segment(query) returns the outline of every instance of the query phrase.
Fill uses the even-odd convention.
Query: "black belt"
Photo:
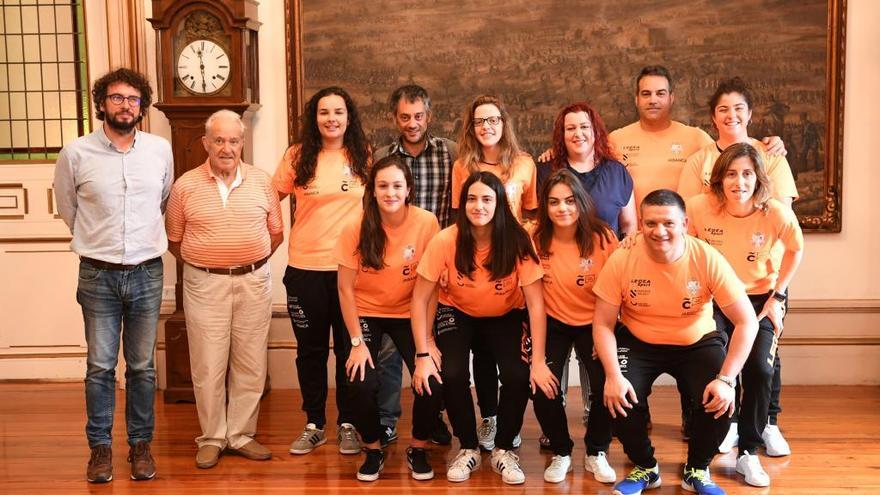
[[[252,264],[226,268],[219,268],[201,267],[189,264],[195,268],[213,274],[232,275],[241,275],[253,272],[263,266],[270,259],[266,257]]]
[[[81,256],[80,260],[100,269],[122,271],[129,271],[146,264],[161,260],[161,258],[159,257],[148,260],[138,264],[120,264],[107,262],[87,257]]]

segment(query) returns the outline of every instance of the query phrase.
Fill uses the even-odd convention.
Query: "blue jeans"
[[[101,445],[110,445],[115,405],[115,373],[121,336],[126,367],[126,420],[129,445],[151,440],[154,426],[154,403],[156,376],[153,359],[163,282],[163,265],[161,259],[154,259],[128,271],[99,269],[85,261],[80,261],[77,300],[82,308],[88,352],[87,360],[86,389],[87,422],[86,435],[91,448]]]
[[[381,425],[388,427],[395,427],[401,415],[401,407],[400,402],[402,383],[402,359],[393,341],[388,334],[383,335],[377,363],[379,381],[378,400],[378,406]]]

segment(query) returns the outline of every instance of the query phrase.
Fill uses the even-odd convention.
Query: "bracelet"
[[[418,353],[416,354],[416,358],[421,358],[430,357],[430,353],[426,352],[422,353]]]
[[[735,378],[728,377],[720,374],[717,374],[715,378],[715,379],[724,383],[732,388],[735,388],[736,382],[735,383]]]

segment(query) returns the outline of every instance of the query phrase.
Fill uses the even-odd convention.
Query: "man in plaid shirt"
[[[405,85],[395,90],[389,100],[389,109],[399,133],[398,139],[374,152],[373,163],[387,156],[396,154],[404,159],[412,171],[414,180],[414,205],[434,213],[443,229],[450,224],[451,190],[451,170],[457,154],[457,146],[454,141],[430,135],[427,130],[431,120],[430,97],[425,89],[417,85]],[[379,374],[380,382],[379,399],[380,419],[383,426],[381,441],[383,447],[397,438],[396,424],[401,414],[400,397],[402,378],[402,361],[391,339],[385,336],[379,358]],[[444,445],[451,443],[451,436],[441,414],[431,440],[435,443]]]

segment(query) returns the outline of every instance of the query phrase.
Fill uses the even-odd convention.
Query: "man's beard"
[[[105,122],[113,129],[120,132],[127,133],[133,130],[142,119],[143,118],[143,114],[138,114],[130,121],[121,121],[116,119],[114,115],[106,114],[106,118]]]

